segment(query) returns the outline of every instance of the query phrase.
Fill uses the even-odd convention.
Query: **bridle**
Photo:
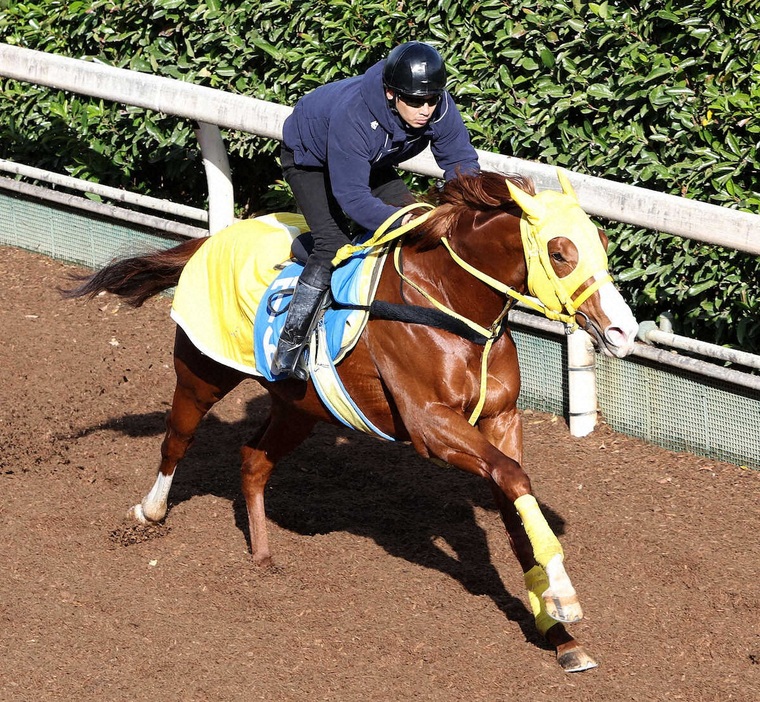
[[[602,343],[602,332],[579,307],[603,285],[612,281],[607,268],[607,258],[596,229],[581,208],[566,177],[560,171],[559,178],[564,192],[545,191],[536,195],[529,195],[508,180],[507,184],[514,200],[523,210],[520,226],[527,269],[529,296],[520,292],[473,266],[456,253],[446,237],[441,237],[441,242],[455,263],[483,283],[506,297],[506,304],[490,326],[485,327],[454,311],[405,275],[402,269],[400,237],[427,219],[435,208],[423,203],[415,203],[399,210],[364,244],[343,246],[332,262],[336,265],[358,251],[394,241],[394,267],[401,280],[415,290],[436,309],[457,320],[485,338],[481,363],[479,400],[468,421],[473,425],[477,422],[486,400],[487,367],[489,352],[503,330],[503,323],[511,307],[518,301],[552,319],[564,322],[568,334],[579,327],[590,333],[597,343]],[[561,235],[571,240],[580,253],[577,267],[568,275],[560,278],[552,267],[548,252],[548,241]],[[422,207],[429,210],[408,223],[390,231],[391,224],[408,212]],[[554,232],[559,221],[563,232]],[[577,292],[587,282],[587,287]]]

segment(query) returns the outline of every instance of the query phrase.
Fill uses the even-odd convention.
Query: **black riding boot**
[[[272,363],[272,372],[277,375],[285,373],[292,377],[302,380],[308,380],[308,373],[304,367],[299,365],[301,354],[307,340],[307,336],[323,296],[324,289],[312,286],[299,279],[289,305],[286,319]]]

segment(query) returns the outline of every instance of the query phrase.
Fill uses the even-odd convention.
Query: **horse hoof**
[[[557,654],[557,660],[563,671],[569,673],[580,672],[598,667],[598,663],[586,653],[582,646],[579,646]]]
[[[542,596],[545,603],[547,614],[554,620],[565,623],[574,623],[580,621],[583,617],[582,609],[579,601],[575,593],[562,595],[556,594],[550,589],[544,592]]]
[[[139,523],[143,525],[147,525],[151,523],[149,519],[145,516],[142,504],[137,504],[132,507],[128,512],[128,517],[133,519]]]
[[[270,568],[273,564],[273,560],[270,554],[265,554],[261,555],[254,555],[253,558],[254,563],[257,567],[266,568]]]

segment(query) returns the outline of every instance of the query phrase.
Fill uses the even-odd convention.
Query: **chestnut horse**
[[[558,173],[564,192],[546,191],[536,194],[529,179],[486,173],[448,181],[439,196],[438,206],[418,219],[414,228],[399,239],[401,267],[386,260],[375,298],[398,306],[434,307],[481,331],[489,338],[479,340],[428,324],[371,317],[356,346],[337,368],[343,384],[364,415],[387,436],[410,443],[419,454],[482,476],[491,488],[514,553],[522,568],[537,628],[557,651],[557,659],[565,671],[585,670],[597,664],[561,624],[579,620],[583,614],[564,566],[562,549],[533,496],[530,479],[522,467],[522,425],[517,405],[520,377],[515,344],[505,322],[508,309],[518,298],[571,325],[578,323],[591,334],[599,350],[621,358],[631,351],[638,325],[607,273],[606,238],[582,211],[565,175]],[[247,507],[253,560],[263,566],[271,563],[264,504],[265,486],[277,462],[304,441],[318,421],[338,423],[320,400],[311,382],[290,379],[272,382],[256,376],[272,397],[269,417],[242,449],[242,489]],[[158,476],[150,492],[130,513],[142,523],[161,521],[166,515],[168,494],[175,468],[187,451],[199,423],[213,405],[250,375],[226,366],[201,353],[178,326],[175,339],[174,360],[177,383],[162,445]],[[92,296],[103,290],[125,297],[133,306],[178,283],[183,267],[207,239],[187,241],[169,250],[114,262],[89,277],[67,296]]]

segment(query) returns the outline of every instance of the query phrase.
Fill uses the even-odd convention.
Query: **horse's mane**
[[[502,174],[485,171],[474,175],[461,174],[457,177],[446,182],[443,188],[434,193],[433,200],[437,207],[425,222],[409,233],[407,240],[417,248],[424,250],[436,247],[442,237],[450,235],[455,229],[461,216],[466,212],[505,210],[516,207],[506,184],[507,179],[529,194],[535,194],[534,184],[530,178],[516,174]]]

